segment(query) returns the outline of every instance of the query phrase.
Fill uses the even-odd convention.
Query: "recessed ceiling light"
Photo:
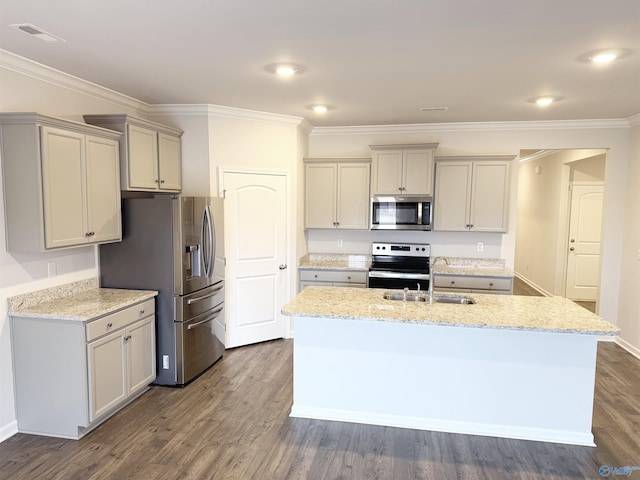
[[[28,34],[48,43],[58,43],[65,42],[65,40],[50,33],[32,24],[24,23],[22,24],[13,24],[9,26],[17,29]]]
[[[591,57],[591,61],[594,63],[607,63],[612,61],[616,59],[618,54],[611,52],[608,53],[601,53]]]
[[[545,95],[531,98],[527,100],[530,103],[534,103],[541,107],[545,107],[550,105],[553,103],[557,102],[563,98],[558,96]]]
[[[618,59],[624,58],[632,53],[632,50],[623,48],[609,48],[605,49],[594,50],[586,53],[577,58],[578,60],[585,63],[606,64]]]
[[[303,66],[298,64],[288,63],[274,63],[266,66],[265,69],[269,72],[277,75],[283,77],[289,77],[303,73],[307,69]]]
[[[549,105],[555,101],[556,100],[552,97],[541,97],[536,99],[535,103],[540,106],[545,106]]]
[[[308,108],[319,114],[323,114],[331,110],[335,110],[335,106],[324,104],[313,104],[315,105],[310,105],[306,107]]]

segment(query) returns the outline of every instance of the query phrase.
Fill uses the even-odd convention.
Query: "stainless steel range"
[[[403,244],[381,243],[374,242],[372,246],[372,262],[368,276],[368,288],[402,289],[407,288],[411,290],[428,290],[430,279],[430,244],[405,243]]]

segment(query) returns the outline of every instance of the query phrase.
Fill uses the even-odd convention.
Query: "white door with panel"
[[[600,247],[602,219],[604,186],[574,185],[571,188],[571,198],[568,249],[566,287],[565,297],[573,300],[596,301],[598,292],[600,267]]]
[[[283,174],[246,173],[241,172],[223,172],[223,186],[225,197],[225,242],[227,265],[226,289],[227,287],[225,347],[230,348],[285,337],[287,321],[280,312],[287,300],[288,282],[287,260],[288,256],[287,233],[287,177]]]

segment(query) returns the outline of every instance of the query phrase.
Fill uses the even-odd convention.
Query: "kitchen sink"
[[[416,292],[408,292],[406,295],[406,301],[413,301],[411,302],[420,301],[424,302],[428,300],[428,296],[423,294],[419,294]],[[401,291],[389,291],[384,293],[383,298],[389,300],[404,300],[404,293]]]
[[[434,301],[438,303],[462,304],[467,305],[476,303],[471,297],[458,295],[434,295]]]
[[[465,305],[475,304],[475,302],[472,297],[461,295],[433,295],[433,302],[438,303],[458,304]],[[411,302],[428,302],[429,298],[428,294],[422,293],[418,294],[417,292],[406,292],[406,301]],[[383,298],[387,300],[397,300],[401,301],[405,300],[405,294],[401,291],[388,291],[383,294]]]

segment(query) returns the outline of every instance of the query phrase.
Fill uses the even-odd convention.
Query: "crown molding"
[[[20,56],[5,50],[0,49],[0,68],[4,68],[35,79],[68,89],[118,106],[130,111],[134,111],[142,113],[147,113],[149,109],[149,105],[136,99],[107,88],[34,61]]]
[[[149,106],[149,115],[197,115],[257,121],[274,124],[294,125],[297,126],[307,121],[304,118],[245,109],[216,105],[206,104],[160,104]]]
[[[628,118],[629,125],[632,127],[640,126],[640,113],[637,114],[632,116]]]
[[[385,134],[403,134],[437,132],[468,131],[511,131],[534,130],[575,129],[622,128],[628,128],[630,124],[628,119],[591,119],[587,120],[545,121],[484,122],[468,122],[394,125],[349,126],[343,127],[316,127],[311,131],[311,136],[334,135]]]

